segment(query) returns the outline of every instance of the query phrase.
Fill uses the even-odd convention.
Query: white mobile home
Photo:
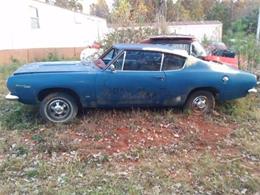
[[[0,50],[13,49],[40,48],[53,48],[76,47],[83,47],[103,38],[107,31],[107,27],[106,20],[104,19],[75,12],[35,0],[0,0],[0,24],[1,28],[0,33]]]

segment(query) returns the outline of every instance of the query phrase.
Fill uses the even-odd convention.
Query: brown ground
[[[171,122],[158,119],[158,121],[152,121],[148,115],[134,115],[129,117],[123,116],[117,119],[112,113],[112,117],[99,116],[103,120],[97,121],[81,119],[80,124],[73,125],[65,130],[60,130],[59,134],[55,135],[56,139],[64,143],[72,145],[74,150],[75,150],[83,157],[92,154],[102,153],[110,155],[122,152],[127,152],[135,148],[140,148],[163,147],[179,143],[180,141],[187,140],[192,142],[193,147],[199,150],[208,147],[215,148],[217,142],[227,136],[234,128],[234,124],[222,123],[218,122],[206,117],[196,116],[189,116],[181,114],[176,114],[174,120]]]

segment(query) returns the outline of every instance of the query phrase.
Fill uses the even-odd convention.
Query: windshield
[[[97,67],[101,69],[105,69],[106,67],[106,65],[102,59],[98,59],[94,61],[94,63]]]
[[[190,53],[196,57],[200,57],[208,55],[207,54],[205,50],[201,44],[197,41],[194,41],[192,44],[192,53]]]
[[[104,63],[107,65],[114,59],[117,54],[118,54],[119,50],[115,48],[111,48],[105,52],[104,53],[100,58],[103,62]]]
[[[97,60],[97,58],[94,59],[93,57],[91,61],[95,64],[95,66],[101,69],[105,69],[106,67],[109,63],[110,62],[114,59],[114,57],[118,54],[119,50],[115,48],[110,48],[101,55],[100,56]]]

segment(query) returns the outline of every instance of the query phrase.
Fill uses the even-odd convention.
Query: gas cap
[[[225,84],[229,81],[229,77],[227,76],[223,76],[223,78],[222,79],[224,84]]]

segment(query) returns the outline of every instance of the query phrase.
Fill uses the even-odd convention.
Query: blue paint
[[[150,45],[146,46],[142,44],[121,44],[113,46],[121,51],[132,49],[155,51],[183,56],[187,59],[186,65],[181,70],[167,71],[112,71],[108,68],[103,69],[98,67],[92,62],[47,62],[27,64],[18,69],[8,79],[7,86],[12,95],[18,96],[20,102],[27,104],[39,104],[39,95],[41,91],[51,89],[69,89],[77,94],[83,107],[109,107],[154,106],[168,106],[183,105],[190,93],[194,90],[204,88],[211,89],[217,92],[219,101],[229,100],[243,97],[248,94],[248,90],[256,86],[256,76],[252,74],[223,65],[202,61],[196,58],[184,54],[186,53],[169,50],[166,47]],[[226,83],[222,80],[224,76],[228,76],[230,80]],[[108,65],[113,63],[113,59]]]

